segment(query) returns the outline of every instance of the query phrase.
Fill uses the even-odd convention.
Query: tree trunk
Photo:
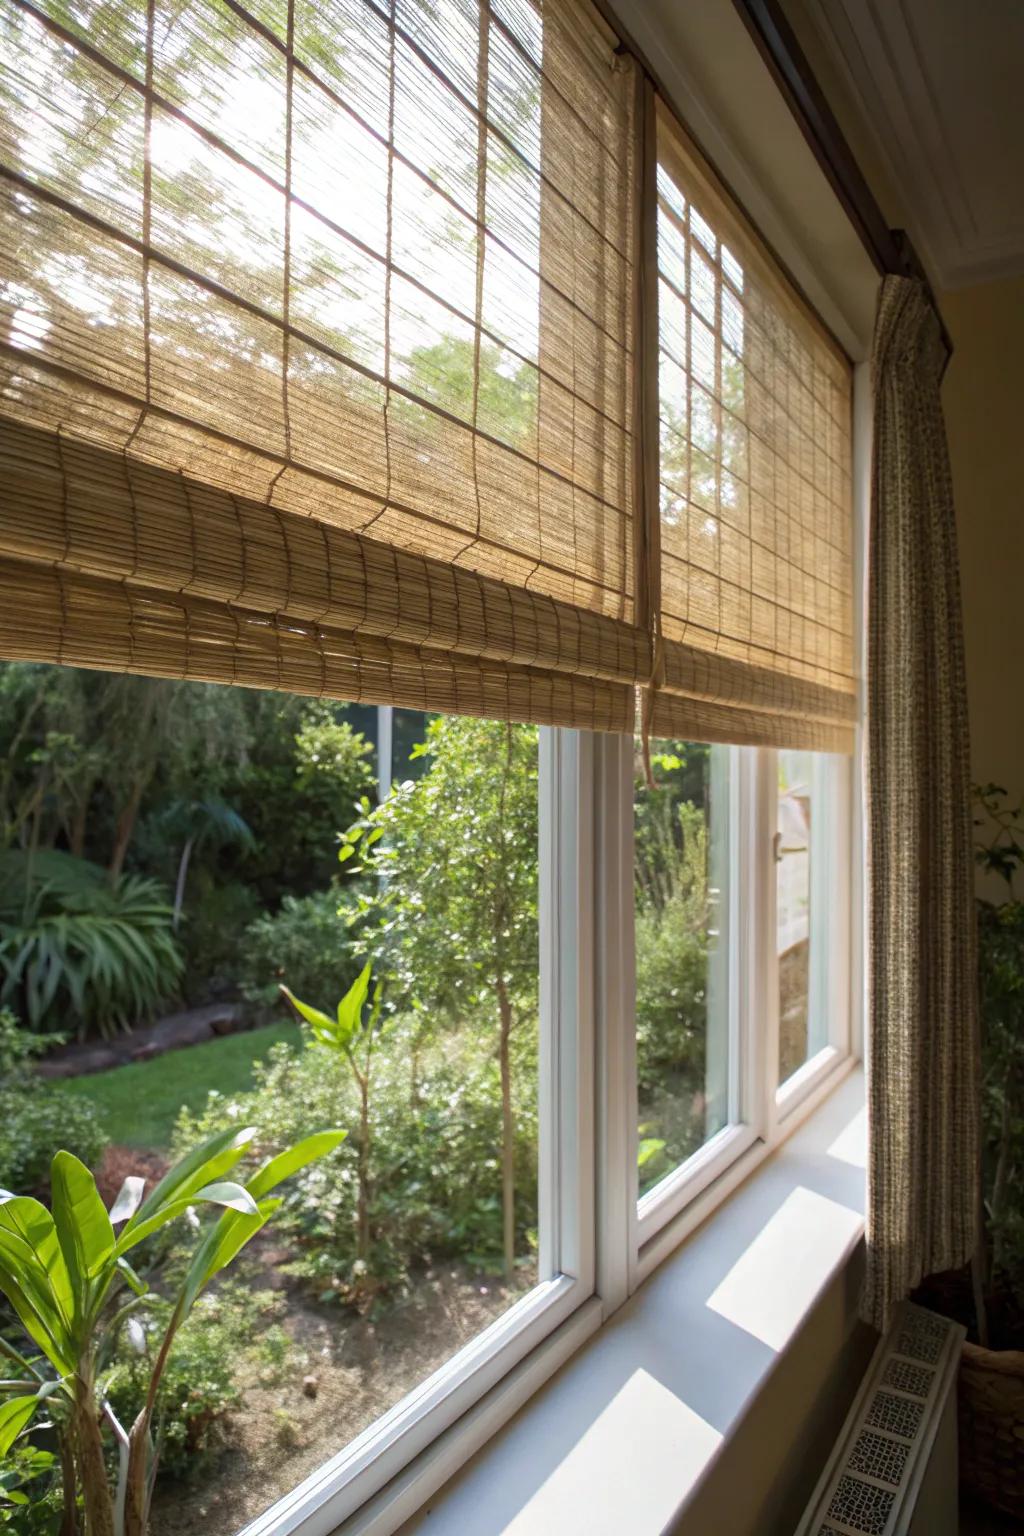
[[[74,1387],[74,1428],[81,1485],[84,1500],[86,1536],[114,1536],[114,1510],[104,1457],[101,1433],[91,1385],[80,1377],[76,1377]]]
[[[173,915],[173,928],[178,929],[183,908],[185,890],[190,860],[195,840],[191,835],[185,842],[180,859],[175,891]]]
[[[78,1536],[79,1528],[77,1505],[77,1477],[71,1435],[69,1429],[59,1429],[58,1434],[58,1445],[62,1478],[62,1509],[59,1536]]]
[[[121,877],[127,851],[133,834],[145,786],[142,781],[137,781],[133,786],[127,802],[118,816],[113,850],[109,866],[109,874],[112,885]]]
[[[502,1110],[502,1192],[504,1273],[506,1280],[511,1280],[514,1274],[515,1252],[515,1126],[512,1099],[510,1044],[513,1021],[513,1014],[504,977],[499,976],[496,985],[500,1017],[499,1054]]]
[[[357,1172],[358,1182],[357,1207],[357,1258],[368,1265],[370,1255],[370,1208],[371,1198],[370,1175],[370,1143],[368,1101],[369,1084],[367,1079],[360,1077],[360,1130]]]
[[[93,785],[91,781],[85,786],[81,798],[76,805],[69,836],[70,853],[74,856],[80,858],[84,856],[89,807],[92,799]]]
[[[145,1407],[140,1413],[129,1435],[129,1452],[127,1476],[125,1482],[124,1523],[124,1536],[146,1536],[148,1520],[149,1488],[149,1413]]]

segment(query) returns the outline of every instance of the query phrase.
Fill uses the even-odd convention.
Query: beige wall
[[[732,1434],[673,1530],[676,1536],[791,1536],[807,1504],[861,1382],[878,1336],[864,1325],[853,1321],[863,1277],[863,1250],[861,1245],[821,1296],[738,1428]]]
[[[958,521],[970,716],[972,772],[976,781],[994,780],[1006,786],[1016,799],[1024,798],[1024,385],[1019,360],[1024,353],[1024,277],[976,286],[942,296],[941,306],[956,348],[944,381],[943,391]]]

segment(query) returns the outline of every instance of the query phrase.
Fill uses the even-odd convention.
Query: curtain
[[[6,609],[0,621],[0,654],[314,690],[435,709],[461,708],[584,728],[630,729],[633,689],[650,671],[650,643],[635,619],[633,355],[635,70],[588,0],[295,0],[276,9],[210,0],[110,0],[83,13],[53,0],[13,0],[0,11],[0,549]]]
[[[920,281],[889,275],[882,285],[873,349],[874,425],[868,627],[869,945],[869,1168],[868,1271],[863,1310],[869,1321],[884,1329],[895,1304],[927,1274],[964,1264],[974,1250],[980,1071],[978,1047],[967,708],[954,511],[940,393],[945,354],[935,307]]]

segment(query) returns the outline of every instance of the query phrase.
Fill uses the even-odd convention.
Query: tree
[[[442,1019],[453,1025],[481,1019],[494,1030],[501,1082],[502,1117],[501,1180],[504,1268],[511,1276],[515,1258],[513,1040],[525,1020],[537,1017],[538,936],[537,923],[537,737],[535,728],[459,717],[442,717],[430,722],[421,752],[431,763],[422,780],[402,784],[376,809],[364,801],[364,813],[342,840],[339,856],[345,864],[358,865],[362,876],[351,911],[357,947],[372,957],[376,974],[385,978],[390,1008],[418,1009],[434,1029]]]

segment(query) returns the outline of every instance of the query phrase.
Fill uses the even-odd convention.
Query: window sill
[[[538,1392],[533,1357],[343,1528],[344,1536],[382,1536],[401,1527],[404,1536],[548,1536],[551,1531],[587,1529],[591,1536],[659,1536],[679,1518],[830,1284],[851,1264],[863,1234],[865,1131],[863,1074],[853,1071],[810,1112],[805,1123],[660,1265],[630,1300],[601,1328],[599,1302],[587,1303],[537,1354],[547,1351],[547,1384]],[[498,1436],[493,1433],[533,1392],[528,1403]],[[457,1474],[460,1462],[477,1449],[478,1454]],[[580,1336],[594,1334],[581,1349]]]

